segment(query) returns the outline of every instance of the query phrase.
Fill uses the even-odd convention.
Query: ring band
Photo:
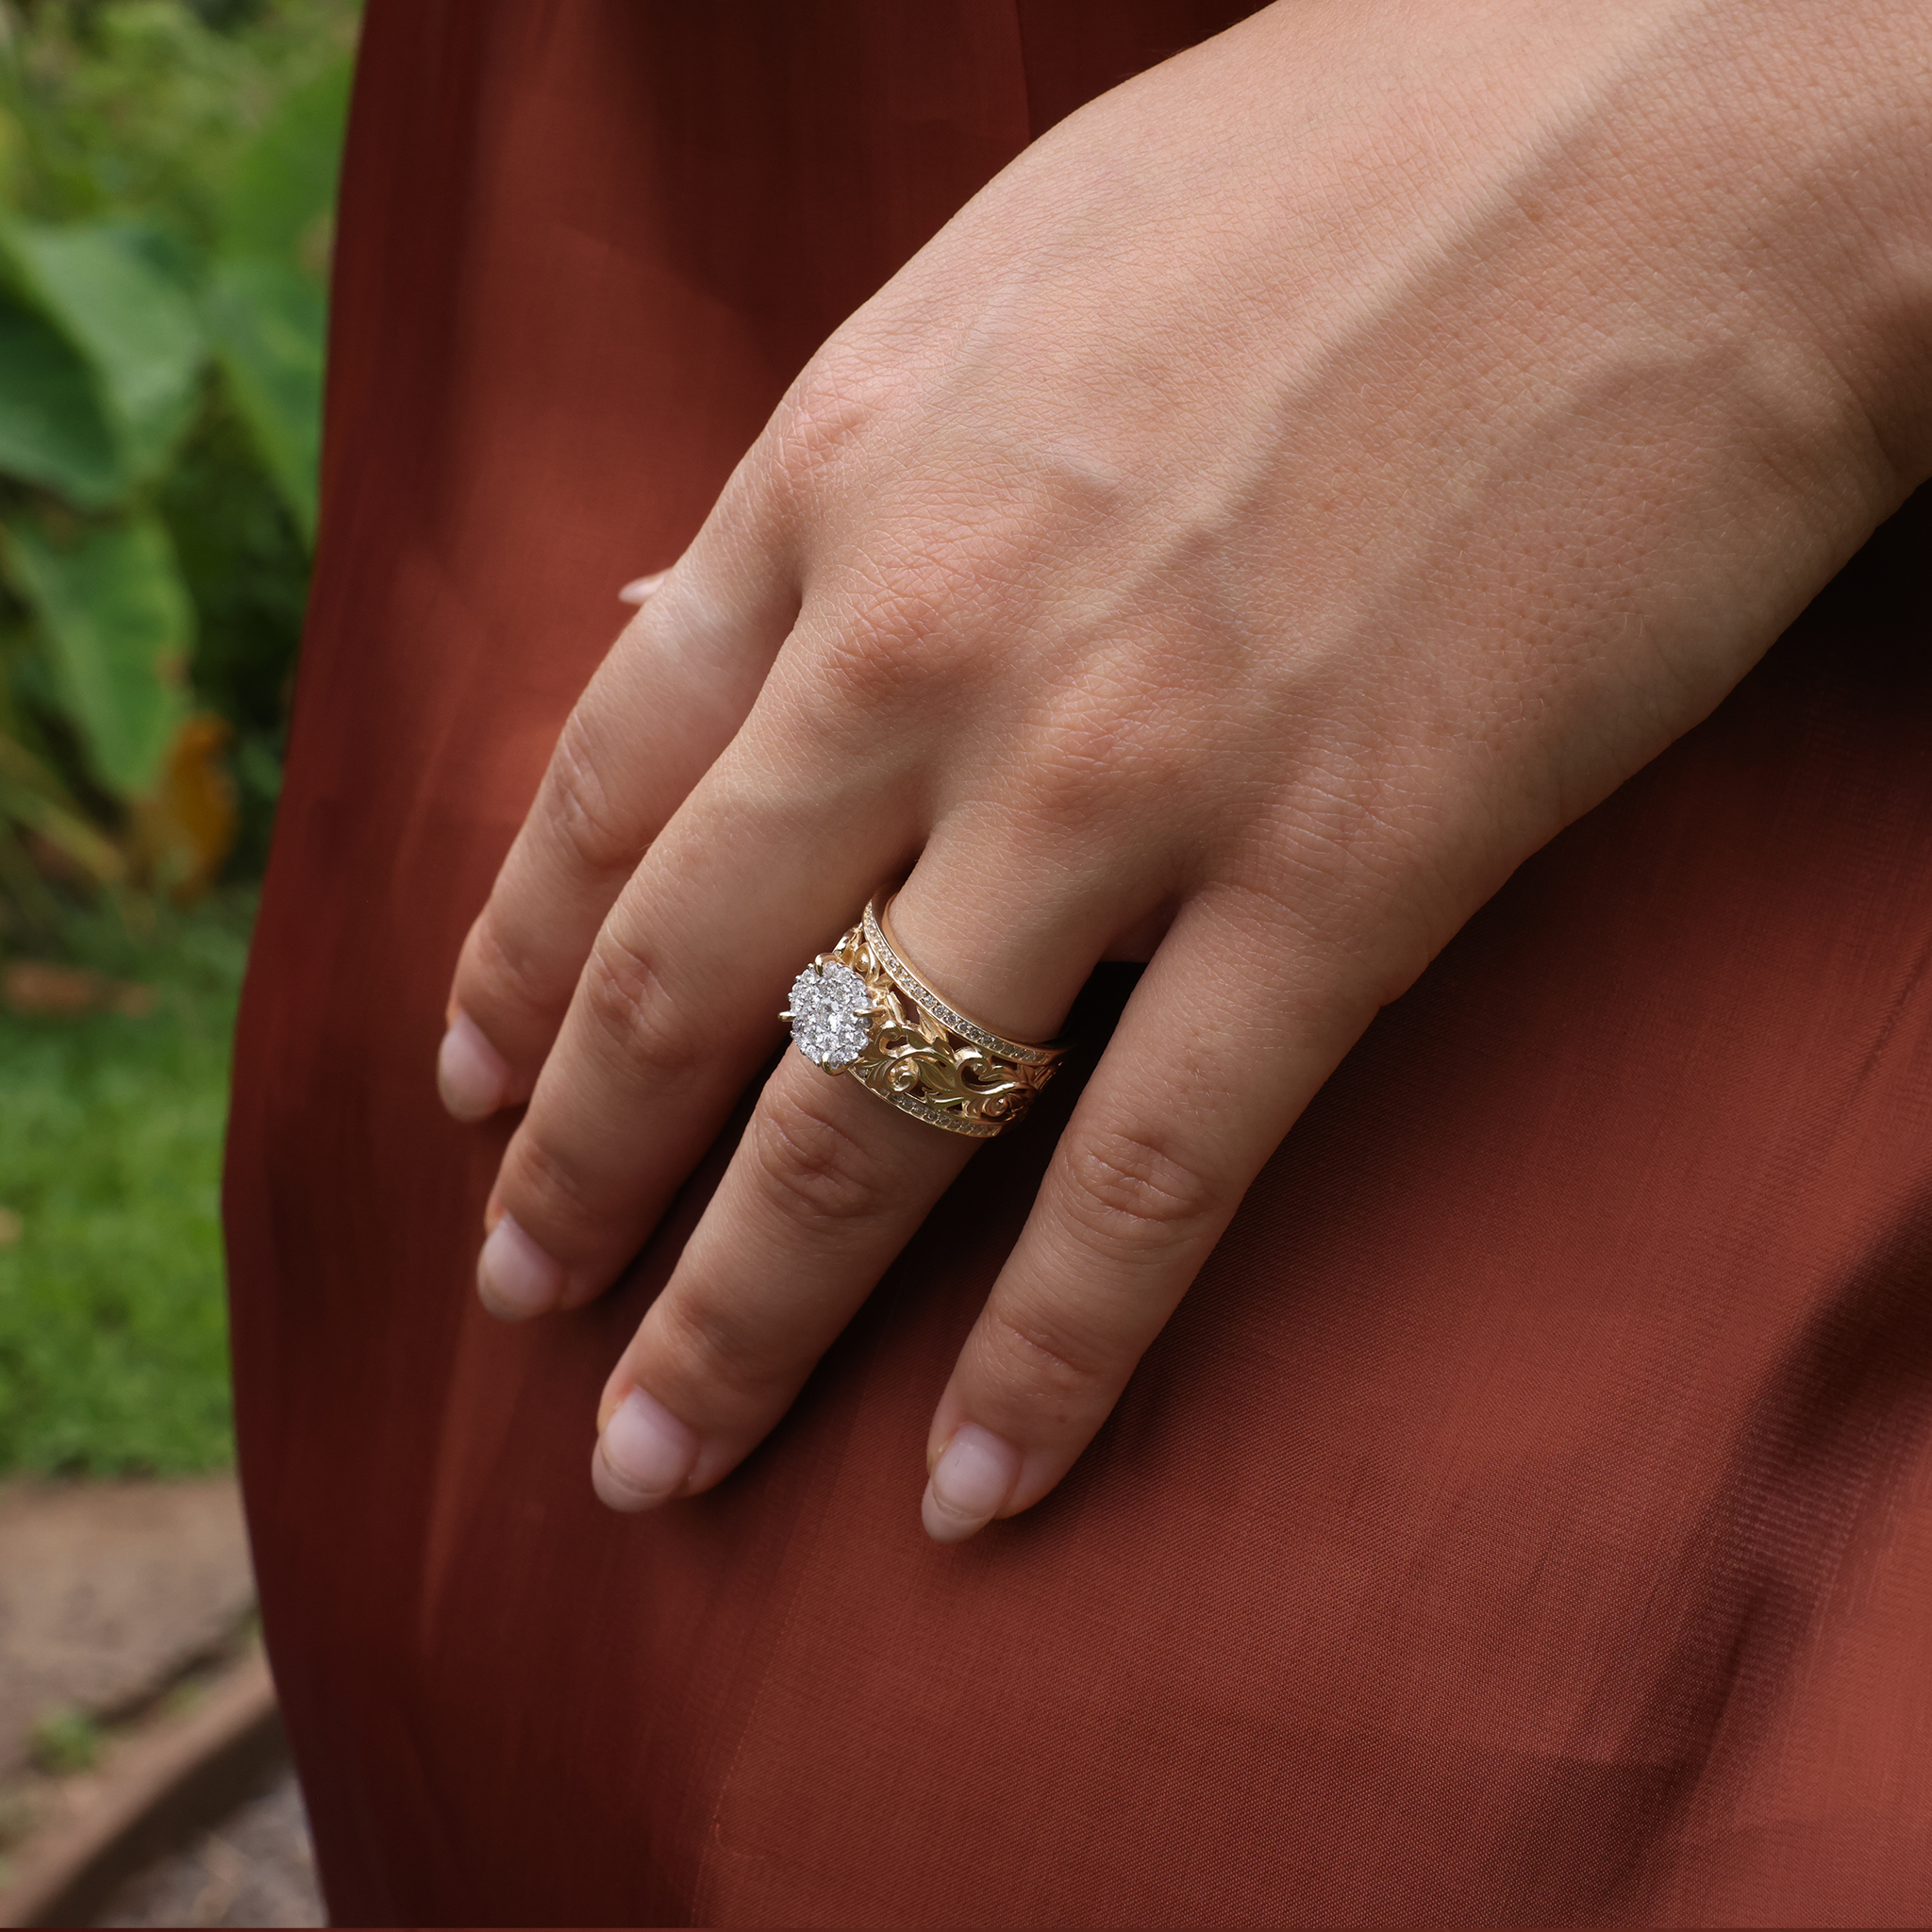
[[[831,951],[819,955],[793,981],[790,1007],[782,1013],[802,1054],[829,1074],[846,1074],[905,1113],[951,1132],[990,1139],[1020,1122],[1058,1067],[1065,1050],[1010,1040],[959,1013],[911,970],[887,924],[887,908],[874,900]]]

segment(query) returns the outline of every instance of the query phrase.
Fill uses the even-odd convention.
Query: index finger
[[[747,502],[724,503],[689,555],[664,577],[613,646],[565,724],[539,791],[458,958],[450,999],[451,1028],[439,1058],[439,1081],[445,1106],[458,1119],[476,1120],[530,1094],[602,923],[651,843],[739,729],[797,611],[791,576]]]
[[[838,796],[801,811],[798,775],[763,745],[729,754],[695,791],[622,893],[591,949],[562,1027],[498,1173],[497,1195],[508,1219],[491,1233],[479,1264],[479,1291],[498,1312],[526,1314],[580,1304],[607,1287],[641,1242],[779,1035],[778,1008],[802,961],[837,938],[826,913],[841,925],[903,861],[916,828],[899,800],[863,780],[869,809],[841,811]]]

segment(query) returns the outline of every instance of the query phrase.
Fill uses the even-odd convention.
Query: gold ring
[[[790,1007],[782,1014],[802,1055],[831,1075],[849,1074],[874,1093],[908,1114],[952,1132],[988,1139],[1019,1123],[1058,1067],[1065,1049],[1012,1041],[957,1011],[911,970],[886,924],[886,908],[874,900],[831,951],[818,955],[792,983]]]

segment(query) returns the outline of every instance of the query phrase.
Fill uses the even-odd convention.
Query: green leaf
[[[72,345],[41,316],[0,298],[0,471],[51,489],[83,508],[103,508],[120,495],[125,486],[114,435],[104,416],[88,366]]]
[[[69,717],[77,728],[94,778],[124,800],[148,794],[155,787],[171,740],[189,708],[185,674],[192,639],[192,611],[165,527],[151,516],[84,526],[72,543],[57,544],[32,520],[18,518],[6,527],[5,558],[8,578],[39,617]]]
[[[327,302],[321,289],[296,267],[265,258],[231,258],[217,263],[208,300],[208,313],[222,366],[237,407],[274,481],[307,541],[312,542],[315,530]]]
[[[220,212],[223,251],[236,255],[294,259],[315,223],[331,209],[335,198],[352,65],[345,59],[290,94],[234,166]]]
[[[138,231],[105,224],[43,225],[13,219],[0,225],[0,246],[19,291],[80,352],[93,372],[102,402],[117,433],[125,470],[134,477],[145,477],[161,465],[194,412],[207,345],[194,306],[181,287],[156,264]]]
[[[78,807],[55,774],[16,741],[0,733],[0,821],[11,821],[36,831],[105,884],[118,883],[125,876],[126,861],[117,847],[81,817]]]

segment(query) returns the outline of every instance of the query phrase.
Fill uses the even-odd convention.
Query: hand
[[[1088,1442],[1273,1149],[1357,1037],[1522,859],[1707,713],[1927,466],[1927,34],[1904,0],[1648,0],[1582,11],[1546,0],[1305,0],[1277,7],[1098,100],[1024,154],[824,348],[585,693],[457,971],[442,1091],[459,1119],[530,1098],[502,1165],[478,1283],[500,1315],[575,1307],[604,1291],[643,1241],[779,1035],[774,1017],[793,975],[895,877],[897,932],[921,973],[961,1009],[1019,1039],[1048,1040],[1102,957],[1150,960],[935,1413],[924,1518],[936,1538],[959,1538],[1045,1495]],[[639,1507],[716,1484],[766,1432],[972,1149],[788,1052],[768,1082],[717,1194],[607,1386],[593,1476],[607,1502]]]

